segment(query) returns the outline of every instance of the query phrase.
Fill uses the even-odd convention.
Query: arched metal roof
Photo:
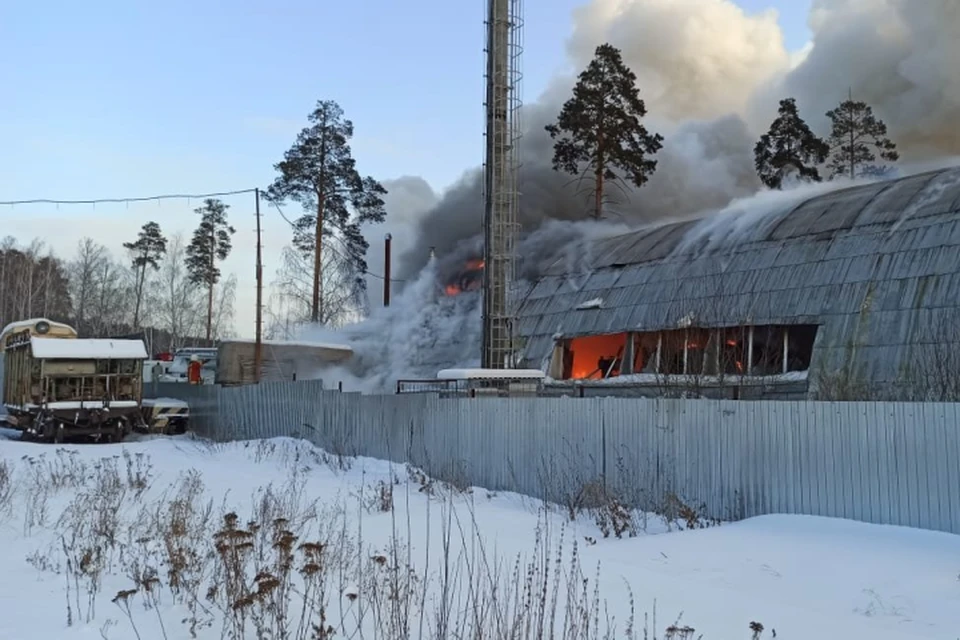
[[[900,384],[917,357],[913,346],[944,341],[944,328],[960,323],[960,171],[958,167],[829,192],[798,202],[772,195],[767,210],[745,210],[646,229],[598,241],[591,247],[592,267],[587,273],[564,273],[562,260],[552,264],[540,279],[519,295],[518,330],[526,341],[525,356],[534,365],[549,356],[557,335],[571,336],[674,328],[683,317],[695,316],[700,326],[812,323],[820,325],[814,360],[825,370],[845,369],[864,383]],[[601,299],[600,308],[578,309],[584,302]]]

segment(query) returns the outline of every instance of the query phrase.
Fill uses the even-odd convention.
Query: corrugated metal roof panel
[[[892,182],[879,183],[882,188],[873,200],[861,211],[857,221],[857,226],[870,226],[870,225],[896,222],[916,201],[917,196],[921,195],[927,185],[939,175],[935,173],[925,173]]]
[[[534,286],[529,296],[530,299],[535,299],[553,296],[558,290],[563,281],[563,277],[547,276],[538,281]]]
[[[923,293],[924,306],[929,307],[956,307],[960,302],[960,273],[953,273],[953,274],[938,276],[932,276],[921,279],[925,286]]]
[[[782,219],[769,235],[770,240],[783,240],[806,235],[816,235],[829,233],[851,228],[861,210],[884,186],[869,185],[864,187],[845,189],[808,200]]]
[[[828,251],[831,247],[831,243],[824,240],[805,240],[805,241],[786,244],[783,244],[775,259],[775,266],[785,266],[802,265],[824,259]]]
[[[595,271],[590,274],[581,288],[582,291],[596,291],[606,289],[615,286],[621,275],[621,269],[602,269],[604,270]]]
[[[644,234],[639,234],[634,243],[622,254],[617,257],[623,263],[632,263],[640,260],[649,261],[664,259],[671,255],[683,239],[696,225],[697,221],[688,221],[664,226]]]
[[[960,193],[960,174],[948,170],[908,177],[892,183],[892,188],[886,193],[871,207],[863,213],[858,221],[859,225],[879,224],[890,225],[902,220],[920,218],[943,213],[952,210],[952,202]]]
[[[646,283],[655,271],[654,269],[650,268],[646,265],[630,265],[622,269],[618,284],[619,286],[630,287],[638,286]]]

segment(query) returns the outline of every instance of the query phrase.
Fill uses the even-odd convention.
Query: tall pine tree
[[[887,136],[887,127],[883,121],[875,117],[871,106],[861,101],[856,101],[851,97],[826,114],[832,123],[829,141],[831,155],[828,167],[832,172],[830,177],[847,176],[853,179],[862,176],[882,174],[886,171],[886,166],[876,164],[878,159],[889,162],[896,162],[899,158],[896,146]]]
[[[284,155],[284,159],[273,167],[279,174],[264,195],[267,199],[276,203],[291,200],[300,204],[305,213],[294,222],[294,246],[313,261],[311,320],[318,324],[324,317],[321,290],[324,238],[336,236],[344,249],[342,264],[353,272],[354,294],[358,300],[362,297],[365,286],[363,276],[367,267],[365,258],[368,245],[361,232],[361,224],[371,222],[382,222],[386,215],[383,197],[387,192],[382,185],[371,177],[361,177],[356,168],[349,143],[354,131],[352,122],[344,118],[343,111],[335,101],[319,101],[308,119],[311,124],[300,132],[295,143]]]
[[[755,165],[759,177],[765,186],[772,189],[781,189],[786,176],[794,172],[800,180],[818,182],[822,179],[816,166],[826,161],[830,150],[828,145],[814,134],[799,114],[795,99],[788,98],[780,101],[779,114],[772,124],[769,131],[761,137],[754,149]]]
[[[571,98],[563,106],[556,123],[547,126],[546,130],[554,141],[553,169],[577,176],[592,175],[593,218],[601,219],[608,183],[626,180],[638,187],[642,186],[656,169],[657,161],[651,158],[662,146],[663,136],[649,133],[640,121],[646,114],[645,102],[640,98],[635,75],[623,62],[621,52],[610,44],[603,44],[595,49],[595,57],[580,75]]]
[[[132,254],[132,266],[136,275],[135,305],[133,323],[134,330],[139,329],[140,325],[140,315],[147,272],[148,268],[158,271],[160,267],[160,261],[166,253],[167,242],[158,223],[150,221],[142,226],[136,241],[122,244]]]
[[[206,331],[206,339],[208,343],[212,340],[214,288],[220,279],[221,273],[217,263],[226,259],[232,249],[232,236],[236,230],[226,222],[228,205],[217,199],[207,198],[202,206],[194,211],[201,216],[201,221],[194,233],[191,241],[187,248],[186,266],[192,283],[205,286],[208,293]]]

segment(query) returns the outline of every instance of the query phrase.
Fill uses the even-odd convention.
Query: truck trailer
[[[134,430],[143,431],[180,432],[185,429],[188,412],[184,403],[175,400],[143,402],[143,363],[147,356],[143,340],[82,339],[63,331],[56,337],[47,337],[51,327],[44,319],[31,325],[15,328],[6,332],[3,344],[4,371],[2,389],[7,424],[21,431],[22,439],[46,442],[60,442],[65,439],[83,437],[97,441],[118,442]]]

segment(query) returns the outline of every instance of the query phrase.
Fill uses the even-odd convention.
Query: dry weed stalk
[[[147,502],[152,476],[149,457],[123,454],[124,470],[115,458],[87,465],[66,454],[28,465],[26,473],[37,474],[36,466],[78,479],[77,493],[59,520],[58,554],[66,564],[68,617],[93,619],[104,573],[113,573],[117,554],[132,585],[112,598],[140,638],[131,599],[138,594],[145,609],[158,619],[158,635],[167,636],[171,606],[187,610],[181,621],[195,639],[214,624],[221,624],[221,637],[235,639],[308,640],[427,637],[472,640],[539,640],[546,637],[587,640],[651,638],[646,624],[637,632],[632,595],[628,614],[620,630],[601,598],[596,572],[588,578],[577,542],[568,540],[564,526],[554,533],[552,511],[542,510],[532,549],[510,561],[489,550],[475,518],[473,495],[436,481],[410,465],[405,486],[407,508],[419,493],[425,494],[429,526],[415,558],[410,546],[411,530],[408,507],[405,538],[398,532],[397,477],[360,491],[361,507],[352,513],[340,502],[323,507],[307,496],[304,460],[313,460],[297,446],[283,442],[255,445],[254,455],[263,459],[282,457],[291,468],[286,483],[266,486],[254,494],[247,519],[227,508],[217,520],[198,472],[185,472],[167,492]],[[596,481],[580,490],[582,509],[590,510],[605,536],[632,535],[631,511],[618,494]],[[371,546],[364,542],[364,529],[384,529],[389,516],[391,530],[387,542]],[[676,624],[667,629],[665,639],[690,639],[693,630]],[[37,554],[33,565],[55,571],[57,564]],[[136,519],[121,518],[135,500],[140,503]],[[695,518],[675,504],[678,517],[697,523]],[[433,533],[439,508],[439,540]]]
[[[6,460],[0,460],[0,521],[11,514],[13,505],[15,469],[15,465]]]

